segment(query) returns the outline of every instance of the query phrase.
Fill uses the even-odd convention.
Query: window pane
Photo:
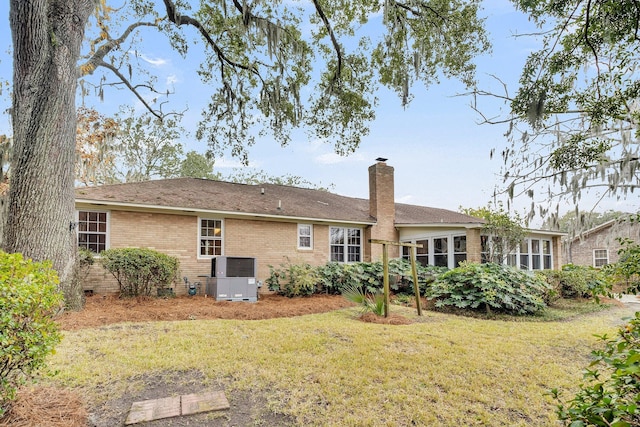
[[[519,268],[522,269],[527,270],[529,269],[528,262],[528,255],[524,254],[526,255],[520,255],[520,264]]]
[[[429,241],[427,240],[419,240],[415,243],[422,245],[422,248],[416,248],[416,254],[419,255],[425,255],[429,253]]]
[[[536,239],[532,239],[534,240],[531,240],[531,249],[533,254],[538,254],[540,251],[540,241]]]
[[[551,242],[548,240],[543,240],[543,253],[546,254],[551,254]]]
[[[360,247],[358,246],[350,246],[348,249],[348,261],[351,262],[356,262],[360,261]]]
[[[466,261],[466,253],[462,254],[455,254],[454,257],[454,267],[458,267],[460,262]]]
[[[77,236],[78,246],[92,251],[98,253],[106,249],[107,217],[107,212],[78,211],[78,219]]]
[[[528,242],[527,240],[523,240],[520,244],[520,253],[523,254],[528,254],[529,250],[528,249]]]
[[[535,254],[533,255],[532,256],[532,269],[535,270],[539,270],[541,269],[540,260],[540,256],[539,254]]]
[[[331,236],[330,237],[330,243],[333,245],[344,244],[344,229],[338,228],[331,228],[330,231]]]
[[[360,245],[360,230],[358,229],[348,229],[348,244],[351,245]]]
[[[222,221],[213,219],[200,219],[200,256],[215,256],[222,255],[221,247],[222,249]]]
[[[434,253],[437,254],[445,254],[448,252],[447,243],[447,238],[436,238],[438,239],[434,239]]]
[[[466,236],[458,236],[454,237],[454,252],[459,253],[466,252]]]
[[[448,266],[448,255],[444,254],[445,255],[434,255],[434,262],[435,266],[449,267]]]
[[[311,246],[310,239],[310,237],[300,237],[300,238],[299,246],[302,247],[307,248]]]
[[[342,246],[331,246],[331,261],[336,262],[344,262],[344,247]]]
[[[410,257],[410,248],[405,246],[403,246],[402,249],[402,258],[407,259],[411,258]]]
[[[552,267],[552,257],[549,255],[544,255],[544,269],[551,269]]]
[[[428,257],[426,256],[417,256],[416,259],[417,262],[424,266],[425,266],[429,265],[428,261]]]

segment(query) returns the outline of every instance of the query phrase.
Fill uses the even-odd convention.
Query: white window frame
[[[210,259],[216,256],[224,255],[224,221],[222,218],[208,217],[197,217],[197,227],[198,231],[197,248],[197,259]],[[215,221],[220,221],[220,237],[202,236],[202,220]],[[208,255],[204,255],[200,253],[202,248],[201,243],[204,239],[213,241],[216,240],[220,240],[220,254]]]
[[[297,226],[297,248],[300,250],[313,250],[313,224],[309,224],[299,223]],[[309,245],[307,246],[302,245],[302,238],[306,238],[309,237]],[[308,229],[309,234],[302,234],[302,230]]]
[[[364,233],[362,228],[353,227],[349,227],[329,226],[329,261],[332,262],[346,263],[363,262],[363,243]],[[332,259],[332,252],[331,250],[333,246],[340,246],[332,243],[331,237],[333,229],[339,229],[343,231],[343,242],[341,245],[343,248],[343,261],[337,261]],[[358,246],[359,250],[359,259],[351,261],[349,259],[349,247],[357,247],[354,245],[350,245],[348,242],[348,235],[350,230],[354,230],[359,232],[359,238],[360,242]]]
[[[541,237],[526,237],[521,243],[515,252],[510,253],[507,257],[506,263],[509,265],[513,265],[513,259],[517,260],[515,267],[518,269],[528,271],[540,271],[548,269],[552,270],[554,268],[553,261],[553,243],[552,239]],[[534,256],[538,260],[539,268],[533,270]],[[533,251],[533,241],[538,241],[538,252]],[[522,263],[522,257],[527,256],[527,263],[526,265]],[[549,253],[545,253],[545,243],[548,245]],[[549,268],[545,268],[545,264],[547,259],[549,260]],[[526,248],[526,253],[522,251],[522,248]]]
[[[609,264],[609,250],[607,249],[593,249],[593,267],[596,268],[601,268],[604,266]],[[600,257],[596,257],[596,252],[599,251],[604,251],[606,255],[606,258]],[[604,259],[605,260],[605,264],[599,265],[597,265],[597,260],[602,260]]]
[[[76,233],[76,241],[78,247],[87,247],[85,246],[80,246],[80,234],[88,234],[105,235],[105,246],[104,250],[110,249],[110,225],[111,221],[110,216],[110,211],[101,210],[83,209],[77,209],[75,212],[75,219],[76,225],[75,229]],[[80,212],[95,213],[102,213],[106,214],[106,232],[88,232],[80,231]],[[99,257],[100,253],[95,253],[94,251],[95,255]]]
[[[454,239],[457,237],[464,237],[466,242],[466,233],[454,232],[446,234],[440,234],[421,237],[416,237],[411,239],[403,240],[404,243],[416,244],[418,242],[427,241],[428,249],[426,254],[418,255],[416,249],[416,258],[420,257],[428,259],[428,265],[433,266],[435,265],[435,246],[434,241],[437,239],[447,239],[447,268],[451,269],[457,267],[455,260],[455,255],[465,254],[465,259],[467,259],[468,251],[462,252],[454,252]],[[403,257],[407,259],[409,258],[409,251],[403,249]]]

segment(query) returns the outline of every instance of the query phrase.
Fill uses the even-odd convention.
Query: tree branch
[[[234,61],[227,57],[222,50],[211,37],[208,31],[204,27],[201,22],[187,15],[180,14],[176,9],[175,3],[171,0],[164,0],[167,13],[167,19],[172,22],[177,26],[188,25],[195,27],[217,55],[222,67],[226,64],[232,67],[237,68],[251,72],[260,78],[258,71],[253,67],[247,66]]]
[[[157,27],[156,23],[144,22],[139,22],[132,24],[125,30],[121,36],[116,39],[112,39],[107,35],[108,42],[100,46],[96,52],[83,64],[78,67],[77,70],[78,78],[88,75],[93,73],[98,66],[104,63],[104,59],[106,55],[121,45],[129,36],[134,30],[142,26],[150,26]]]
[[[594,56],[595,60],[595,64],[597,72],[597,78],[595,79],[596,87],[598,94],[598,98],[601,98],[600,83],[599,84],[600,69],[599,60],[597,52],[595,48],[591,42],[589,38],[588,32],[590,24],[591,0],[588,0],[586,8],[586,12],[584,34],[584,38],[585,42],[591,50]]]
[[[325,27],[329,34],[333,47],[336,52],[337,58],[337,68],[332,79],[330,86],[331,88],[334,82],[339,82],[342,70],[342,53],[341,48],[334,33],[333,29],[330,23],[318,1],[319,0],[313,0],[316,11],[323,22]]]
[[[137,86],[133,86],[124,75],[120,72],[118,68],[104,61],[99,61],[97,65],[108,69],[114,73],[127,87],[143,104],[148,111],[156,117],[162,120],[164,116],[161,111],[157,111],[153,109],[137,90]]]

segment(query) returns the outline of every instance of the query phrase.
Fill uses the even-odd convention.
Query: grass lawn
[[[356,319],[359,310],[353,308],[322,314],[280,319],[247,321],[226,320],[137,323],[66,332],[50,364],[51,368],[60,371],[53,381],[80,390],[93,401],[112,399],[143,385],[145,375],[162,375],[167,372],[197,371],[213,386],[223,386],[228,393],[254,391],[266,396],[271,409],[287,414],[305,426],[557,426],[554,404],[547,393],[555,387],[571,391],[581,378],[581,371],[588,363],[590,350],[599,342],[593,334],[613,333],[623,317],[632,314],[629,308],[614,308],[559,321],[516,321],[478,319],[428,311],[412,325],[381,325],[362,322]],[[393,305],[390,312],[415,317],[415,309]]]

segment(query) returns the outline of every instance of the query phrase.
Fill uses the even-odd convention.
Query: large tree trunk
[[[77,82],[76,67],[86,24],[95,4],[93,0],[10,0],[10,25],[12,33],[14,61],[12,122],[13,122],[14,149],[11,164],[11,182],[8,203],[8,214],[3,241],[4,249],[9,252],[20,252],[36,261],[51,260],[59,275],[68,306],[78,306],[78,291],[70,291],[74,270],[76,247],[74,225],[74,158],[76,126],[75,98]]]

